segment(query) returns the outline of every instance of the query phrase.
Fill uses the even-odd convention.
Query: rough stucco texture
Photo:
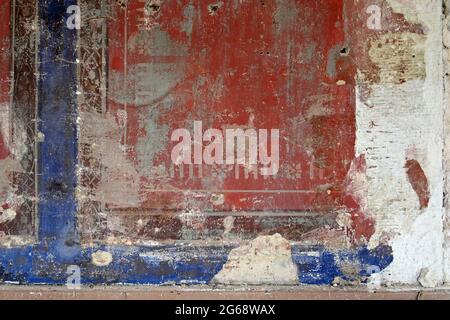
[[[0,282],[65,284],[70,270],[79,268],[82,284],[126,283],[143,284],[285,285],[312,284],[343,286],[394,287],[404,285],[437,288],[448,284],[450,266],[448,217],[449,167],[448,69],[450,41],[449,2],[436,0],[236,0],[228,1],[166,0],[115,1],[111,0],[21,0],[0,2],[0,17],[11,24],[0,26]],[[79,20],[79,28],[69,25]]]

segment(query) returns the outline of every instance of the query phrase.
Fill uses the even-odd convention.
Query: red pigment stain
[[[5,143],[2,135],[0,133],[0,160],[3,160],[7,158],[10,154],[10,153]]]
[[[344,197],[344,203],[351,215],[352,222],[349,236],[353,242],[359,242],[365,240],[369,240],[375,232],[375,221],[364,213],[359,200],[355,195],[349,194]],[[366,160],[364,155],[361,155],[353,161],[354,166],[356,172],[361,173],[365,173],[367,169]]]
[[[420,204],[421,209],[427,208],[429,203],[430,198],[430,194],[428,180],[425,173],[422,168],[418,161],[414,160],[407,160],[405,166],[409,181],[419,198]]]

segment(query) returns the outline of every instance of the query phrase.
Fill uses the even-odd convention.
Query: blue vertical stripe
[[[45,138],[39,147],[39,160],[38,164],[39,180],[39,239],[55,246],[55,253],[61,257],[70,257],[77,251],[73,249],[73,244],[76,240],[76,203],[75,199],[76,179],[77,136],[76,132],[77,78],[76,52],[77,30],[69,30],[66,26],[66,8],[71,5],[76,4],[76,0],[40,0],[40,41],[39,68],[40,78],[38,86],[39,90],[38,112],[39,116],[39,129]]]

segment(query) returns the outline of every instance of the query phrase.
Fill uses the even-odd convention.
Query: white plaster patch
[[[423,20],[420,16],[418,11],[423,10],[428,6],[429,2],[434,2],[432,6],[437,4],[441,5],[439,0],[434,0],[428,1],[418,0],[387,0],[388,4],[392,8],[394,12],[398,13],[403,14],[408,21],[419,24],[423,22]]]
[[[9,222],[13,221],[16,217],[16,215],[17,215],[15,211],[11,209],[8,209],[4,211],[2,212],[4,213],[0,214],[0,224],[2,223]]]
[[[92,259],[92,263],[97,266],[101,267],[105,267],[111,264],[113,260],[113,257],[111,253],[103,251],[98,251],[94,253],[93,253],[91,257]]]
[[[213,194],[211,197],[211,203],[216,206],[219,206],[224,204],[225,202],[225,198],[224,194]]]
[[[224,235],[228,235],[232,230],[234,226],[235,221],[235,217],[231,216],[229,216],[225,218],[223,222],[224,228]]]
[[[11,148],[10,143],[11,121],[10,116],[10,108],[8,103],[1,103],[0,106],[0,133],[2,136],[5,144],[7,145],[8,149],[10,149]]]
[[[276,285],[298,285],[298,274],[297,268],[292,259],[290,242],[278,234],[272,236],[260,236],[248,244],[232,250],[229,255],[228,261],[223,268],[214,278],[212,282],[218,284],[257,284],[261,285],[265,284]]]
[[[436,0],[426,1],[421,0],[401,1],[388,0],[393,10],[404,15],[410,22],[423,24],[425,32],[425,41],[424,52],[426,79],[410,79],[403,84],[385,83],[370,86],[370,95],[366,101],[360,101],[359,91],[357,95],[357,156],[365,154],[367,165],[367,209],[376,217],[376,231],[370,242],[370,246],[374,247],[388,239],[393,249],[394,259],[393,263],[379,275],[374,276],[373,281],[383,285],[400,284],[419,285],[421,281],[429,287],[441,285],[443,277],[442,263],[443,249],[442,221],[443,217],[442,203],[443,185],[442,158],[443,134],[443,120],[442,37],[441,2]],[[416,151],[416,159],[421,165],[427,177],[430,188],[431,197],[428,207],[421,211],[417,195],[410,184],[404,167],[408,152],[413,147]],[[425,282],[423,270],[427,270]]]
[[[0,247],[3,248],[15,248],[27,246],[31,244],[35,241],[34,237],[24,236],[13,236],[9,235],[7,236],[0,234]]]

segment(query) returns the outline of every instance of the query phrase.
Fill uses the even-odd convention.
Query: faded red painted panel
[[[30,240],[35,233],[35,207],[36,201],[35,178],[36,170],[35,166],[36,84],[36,40],[35,35],[36,29],[36,11],[35,0],[22,0],[13,2],[4,0],[0,4],[0,18],[4,23],[0,27],[0,157],[1,164],[0,181],[0,213],[2,217],[0,225],[0,238],[4,236],[22,236]]]
[[[83,174],[95,201],[86,206],[81,213],[108,211],[109,220],[101,222],[104,227],[102,234],[155,239],[191,239],[220,238],[231,232],[241,238],[252,237],[256,234],[279,232],[290,239],[301,239],[308,232],[325,226],[336,227],[335,217],[341,208],[353,212],[360,236],[370,236],[373,225],[364,218],[357,201],[347,194],[348,172],[355,156],[355,77],[356,63],[363,65],[367,56],[356,62],[352,54],[353,46],[361,48],[362,39],[347,33],[351,25],[354,30],[366,28],[366,21],[351,15],[343,0],[320,2],[311,0],[293,1],[233,1],[210,4],[199,1],[156,1],[135,1],[123,6],[113,1],[109,3],[111,15],[107,25],[107,77],[108,95],[101,109],[105,111],[101,118],[107,129],[86,135],[86,143],[102,144],[109,150],[89,151],[85,159],[96,159],[101,175]],[[208,129],[226,130],[230,128],[280,130],[280,168],[275,176],[264,177],[253,167],[222,165],[174,165],[170,154],[177,143],[170,140],[171,134],[179,128],[185,128],[194,134],[194,121],[202,121],[202,133]]]
[[[8,106],[10,102],[10,62],[11,58],[10,53],[10,31],[9,24],[3,23],[0,27],[0,105],[2,114],[9,114],[8,110],[4,110],[4,105]],[[9,133],[9,130],[5,130],[5,126],[7,127],[9,123],[2,123],[5,121],[2,121],[0,131],[0,160],[5,159],[9,154],[9,150],[7,146],[7,142],[8,136],[4,136],[5,132]],[[1,21],[8,21],[10,18],[10,5],[9,1],[3,1],[0,5],[0,17]]]

